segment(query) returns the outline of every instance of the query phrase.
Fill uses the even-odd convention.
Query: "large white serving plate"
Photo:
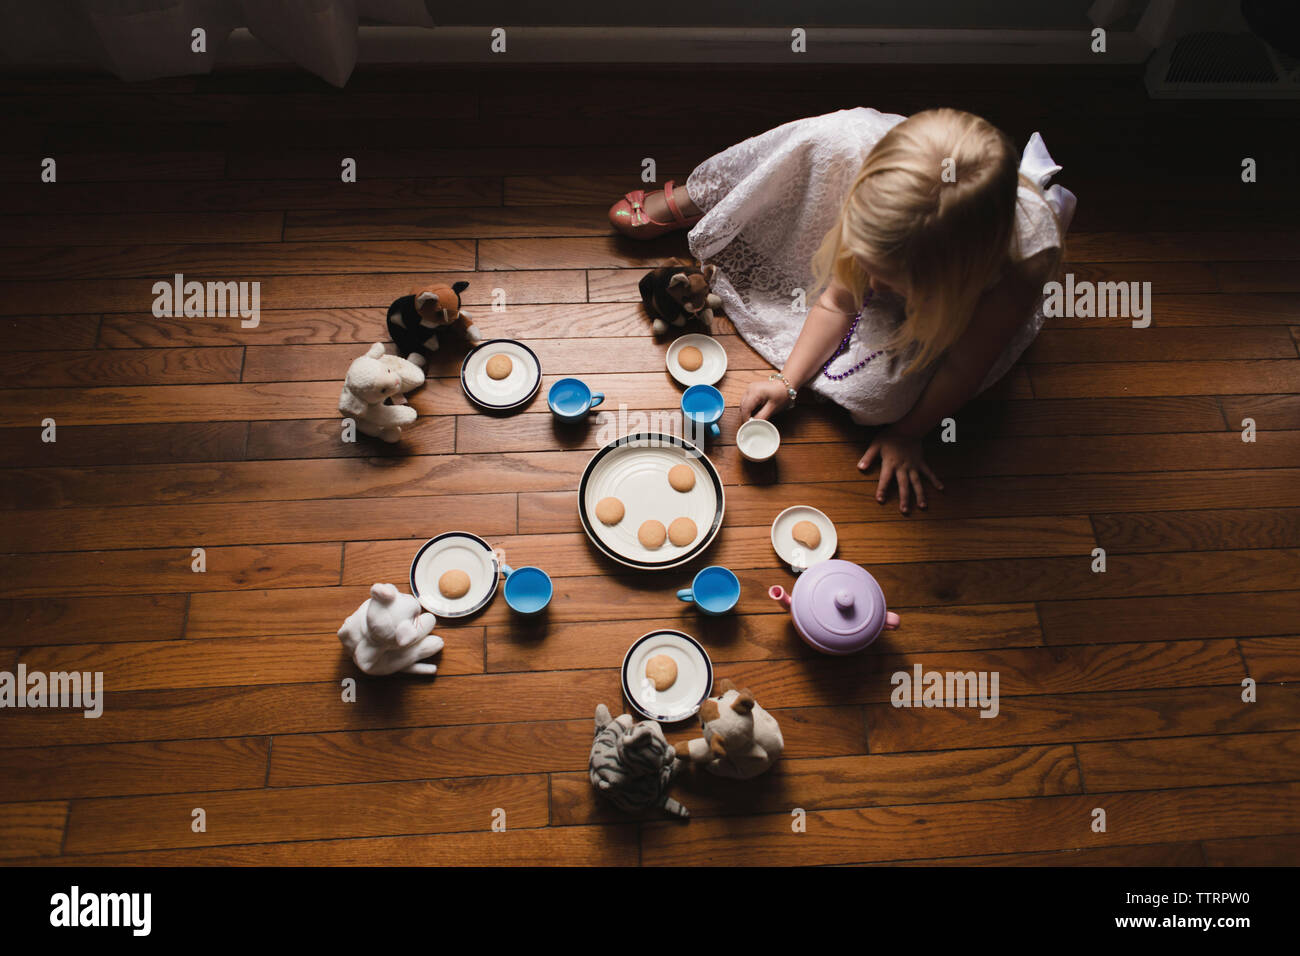
[[[584,470],[578,492],[578,510],[585,532],[603,554],[629,567],[651,570],[675,567],[693,559],[710,545],[722,524],[725,503],[722,483],[715,467],[696,446],[680,438],[661,433],[639,432],[621,437],[597,451]],[[681,547],[666,541],[660,549],[647,549],[639,543],[637,532],[643,521],[655,519],[667,526],[676,518],[685,516],[695,521],[698,531],[695,541]],[[595,517],[595,504],[605,497],[618,497],[625,505],[625,516],[619,524],[608,527]],[[697,482],[689,492],[678,492],[669,485],[667,474],[673,466],[684,463],[694,470]]]

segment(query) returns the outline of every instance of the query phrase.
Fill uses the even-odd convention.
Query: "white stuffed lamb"
[[[424,612],[416,597],[401,593],[395,585],[387,583],[374,583],[370,591],[371,597],[347,618],[338,632],[338,637],[361,671],[376,677],[399,672],[433,675],[438,667],[424,661],[444,648],[444,640],[431,633],[436,621],[432,613]]]
[[[679,754],[721,776],[742,779],[752,778],[768,770],[782,754],[784,745],[782,734],[775,718],[758,705],[752,693],[746,689],[737,690],[731,681],[724,679],[719,682],[721,695],[703,700],[699,710],[704,736],[690,741],[686,748],[679,749]]]
[[[418,416],[403,394],[425,383],[425,374],[418,366],[404,358],[386,353],[383,343],[374,343],[366,354],[355,359],[349,367],[339,400],[339,409],[342,414],[355,420],[359,432],[392,443],[400,439],[401,426],[412,424]],[[385,404],[389,398],[393,404]]]

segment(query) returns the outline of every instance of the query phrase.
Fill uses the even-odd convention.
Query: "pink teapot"
[[[882,589],[866,568],[844,560],[830,559],[815,564],[800,574],[791,593],[778,586],[769,588],[769,596],[790,610],[796,628],[805,642],[820,651],[834,655],[847,655],[861,650],[873,642],[883,630],[898,628],[900,616],[887,610]]]

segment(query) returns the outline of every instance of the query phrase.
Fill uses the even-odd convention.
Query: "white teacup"
[[[740,426],[736,433],[736,443],[742,455],[750,461],[761,462],[769,460],[775,455],[780,445],[780,435],[778,429],[768,420],[751,418]]]

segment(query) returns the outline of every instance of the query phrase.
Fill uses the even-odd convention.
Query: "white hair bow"
[[[1036,130],[1031,136],[1023,152],[1019,172],[1040,187],[1057,217],[1063,234],[1068,228],[1077,204],[1077,197],[1069,190],[1058,184],[1049,186],[1050,180],[1063,168],[1053,160],[1040,134]]]

